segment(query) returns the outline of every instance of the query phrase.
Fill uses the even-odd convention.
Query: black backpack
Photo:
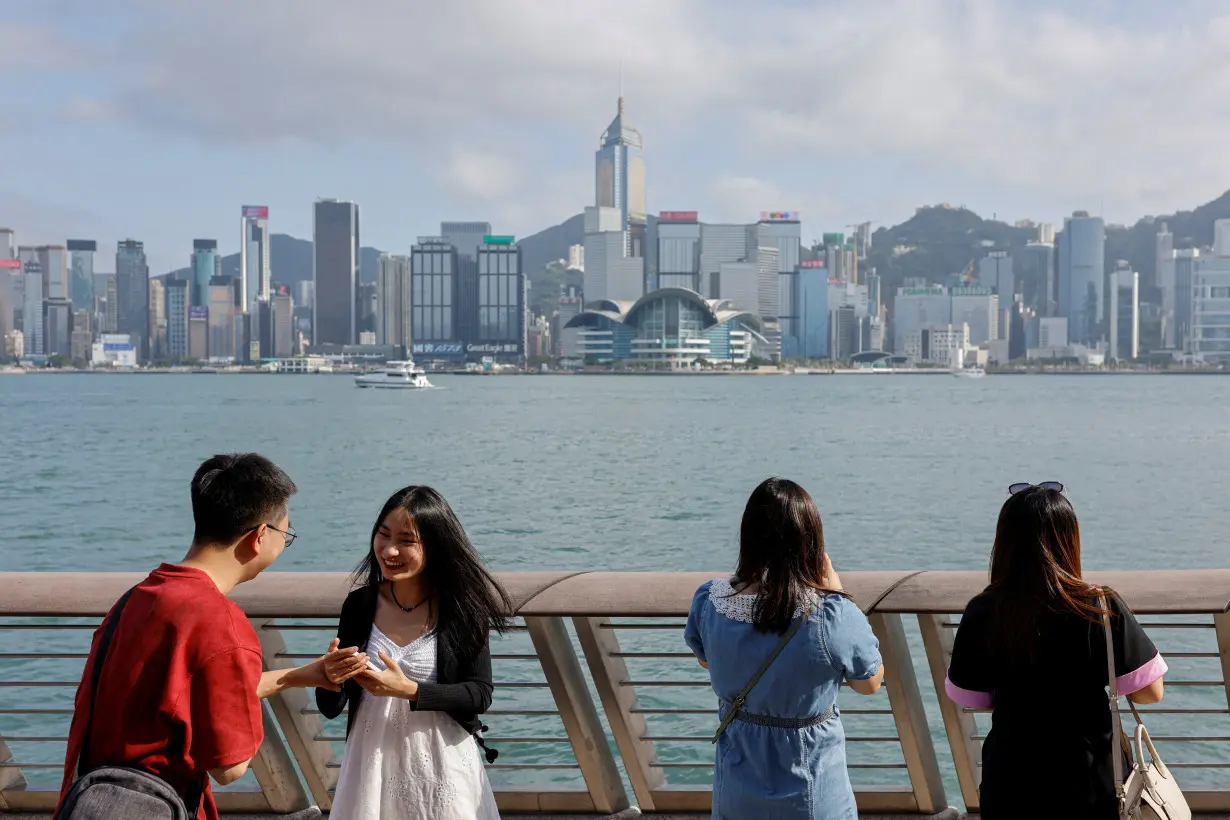
[[[57,816],[58,820],[181,820],[195,820],[204,787],[204,779],[192,786],[185,801],[167,782],[152,774],[137,768],[105,765],[92,768],[81,774],[70,789]],[[103,666],[123,609],[133,591],[129,589],[117,602],[101,634],[92,672],[90,699],[91,717],[85,728],[78,763],[89,758],[89,739],[94,707]]]

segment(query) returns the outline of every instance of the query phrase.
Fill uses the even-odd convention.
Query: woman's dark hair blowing
[[[441,495],[431,487],[412,485],[397,491],[385,502],[373,526],[367,555],[355,570],[354,582],[377,594],[384,577],[374,552],[374,540],[385,519],[397,508],[403,508],[412,518],[422,543],[425,557],[424,577],[430,593],[437,603],[436,626],[441,642],[452,651],[463,656],[473,656],[480,651],[490,631],[504,634],[514,607],[506,592],[486,569],[453,510]]]
[[[759,591],[753,612],[754,625],[762,632],[784,634],[812,590],[821,588],[824,551],[823,529],[820,514],[810,495],[799,484],[786,479],[773,477],[766,480],[754,490],[746,505],[740,529],[740,553],[734,581],[736,586],[759,584]]]
[[[1000,510],[991,560],[989,591],[995,599],[992,646],[1003,651],[1005,658],[1023,658],[1032,655],[1043,619],[1050,614],[1070,613],[1098,623],[1103,610],[1095,603],[1103,589],[1082,580],[1079,527],[1075,511],[1066,497],[1056,490],[1034,487],[1010,496]]]

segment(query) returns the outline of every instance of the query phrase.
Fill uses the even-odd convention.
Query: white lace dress
[[[363,692],[346,746],[330,815],[331,820],[498,820],[499,815],[477,741],[444,711],[414,711],[406,699],[374,696]],[[384,668],[376,652],[382,649],[398,664],[407,676],[423,684],[436,682],[437,635],[434,631],[401,648],[374,625],[365,651],[377,667]]]

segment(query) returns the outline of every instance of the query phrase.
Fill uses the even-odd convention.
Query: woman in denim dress
[[[706,582],[695,592],[685,632],[685,640],[709,674],[724,718],[732,702],[780,644],[795,619],[807,617],[747,696],[744,706],[720,736],[716,745],[712,817],[727,820],[857,819],[857,811],[846,765],[845,736],[835,700],[843,679],[859,694],[875,694],[884,676],[878,644],[866,617],[843,591],[825,552],[820,514],[807,492],[794,482],[772,477],[752,492],[741,523],[739,562],[734,577]]]

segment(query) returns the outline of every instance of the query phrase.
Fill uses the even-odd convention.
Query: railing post
[[[1230,706],[1230,613],[1220,613],[1213,616],[1220,664],[1228,706]]]
[[[976,739],[977,727],[973,714],[963,711],[962,707],[948,698],[944,688],[953,640],[952,630],[945,627],[946,615],[918,614],[918,618],[931,674],[964,802],[969,812],[977,812],[980,806],[979,793],[981,770],[978,764],[981,760],[981,741]]]
[[[602,628],[611,623],[607,617],[577,617],[573,621],[595,685],[607,717],[640,809],[647,812],[656,810],[653,792],[665,786],[665,777],[661,770],[653,766],[658,760],[655,743],[641,739],[649,732],[644,716],[632,711],[637,705],[635,689],[619,685],[629,677],[626,662],[618,655],[620,648],[614,629]]]
[[[882,657],[884,661],[887,693],[919,812],[935,814],[948,808],[942,777],[935,752],[920,691],[901,616],[896,613],[873,613],[868,617],[873,630],[879,640]]]
[[[289,754],[279,735],[277,726],[267,705],[262,703],[262,715],[264,739],[256,756],[251,763],[253,773],[269,805],[271,811],[284,814],[305,809],[309,806],[308,797]]]
[[[20,769],[12,767],[2,767],[0,771],[0,809],[6,810],[10,808],[4,798],[4,791],[9,790],[24,790],[28,784]],[[0,737],[0,763],[13,763],[17,762],[9,746]]]
[[[524,620],[596,810],[609,813],[619,812],[629,807],[630,803],[595,705],[591,697],[579,662],[562,618],[557,616],[544,617],[526,616]]]
[[[331,809],[330,791],[336,784],[337,770],[327,767],[335,759],[331,745],[316,741],[316,737],[322,733],[323,725],[318,716],[303,714],[310,704],[311,695],[306,689],[295,688],[285,690],[267,699],[273,715],[285,736],[293,756],[316,804],[324,813]],[[287,651],[284,637],[271,619],[252,619],[262,645],[264,667],[268,670],[293,667],[291,660],[279,656]]]

